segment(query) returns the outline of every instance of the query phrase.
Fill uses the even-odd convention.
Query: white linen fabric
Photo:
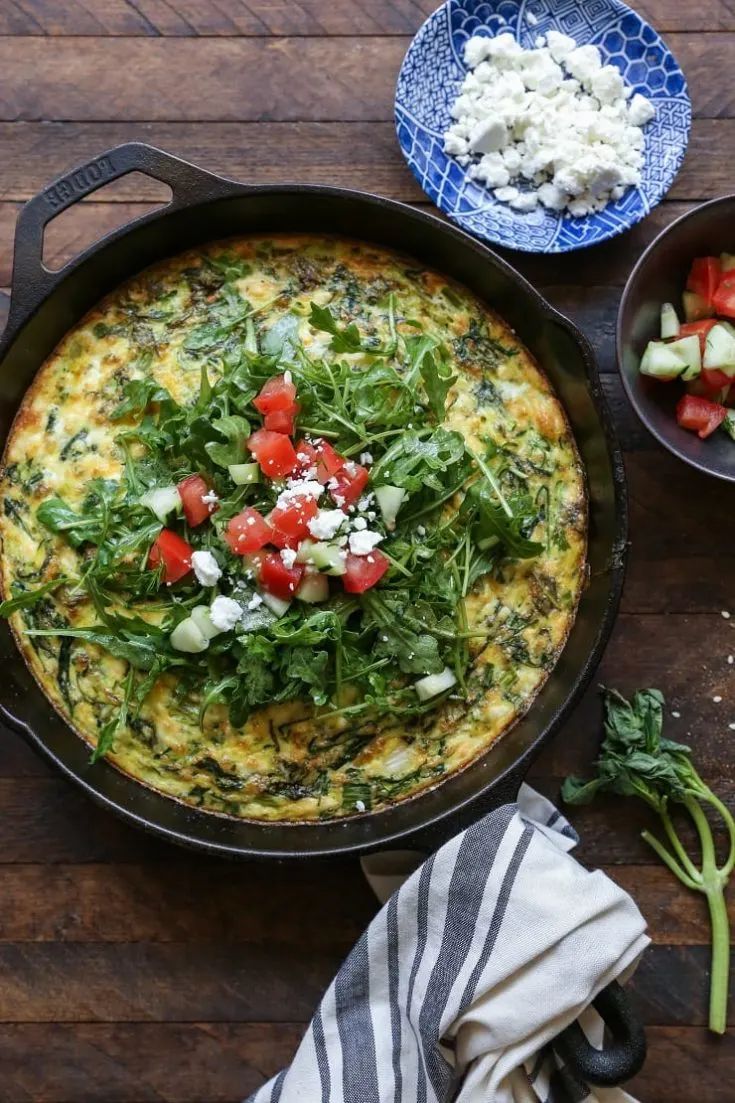
[[[593,1044],[601,1044],[602,1024],[589,1003],[612,979],[626,980],[648,943],[644,921],[633,900],[603,873],[587,871],[568,853],[578,840],[575,832],[551,803],[524,785],[516,803],[500,807],[444,845],[401,882],[407,867],[422,861],[420,855],[401,852],[364,859],[364,869],[379,896],[392,893],[342,966],[321,1003],[291,1065],[248,1099],[247,1103],[573,1103],[589,1100],[612,1103],[632,1100],[622,1089],[591,1089],[574,1078],[548,1047],[553,1038],[578,1017]]]

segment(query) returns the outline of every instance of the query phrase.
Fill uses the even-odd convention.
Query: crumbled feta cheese
[[[532,11],[526,11],[526,20],[530,26],[536,26],[538,23],[538,18]]]
[[[418,536],[423,538],[426,534],[426,528],[422,525],[418,525],[416,531]]]
[[[242,616],[243,610],[239,603],[228,597],[219,595],[215,598],[211,606],[210,611],[211,619],[214,626],[222,631],[229,631],[239,622]]]
[[[192,553],[191,560],[191,564],[198,582],[203,586],[214,586],[223,574],[214,556],[210,551],[204,550],[197,550]]]
[[[289,569],[293,568],[297,556],[297,552],[295,549],[285,548],[280,550],[280,556],[284,565]]]
[[[360,465],[369,465],[373,463],[373,455],[368,451],[364,451],[360,456]]]
[[[371,551],[382,541],[383,537],[378,533],[368,530],[352,532],[349,537],[349,545],[351,553],[358,556],[368,556]]]
[[[730,612],[724,610],[720,612],[723,619],[729,620],[731,615]]]
[[[365,803],[361,800],[357,800],[355,803],[355,808],[357,811],[362,813],[366,811],[366,807]]]
[[[671,716],[672,714],[672,717],[677,719],[681,717],[681,713],[678,711],[672,711]]]
[[[714,703],[721,703],[722,701],[722,697],[718,695],[714,695],[712,699]]]
[[[631,99],[628,109],[628,117],[629,121],[633,126],[640,127],[644,125],[652,119],[655,115],[655,106],[645,97],[637,93]]]
[[[324,487],[318,481],[305,478],[289,479],[286,486],[281,492],[277,500],[278,507],[285,508],[292,504],[294,500],[304,496],[318,499],[324,491]]]
[[[340,509],[336,509],[330,510],[322,509],[315,517],[309,520],[308,527],[310,534],[319,540],[329,540],[333,538],[342,525],[347,520],[344,512]]]
[[[292,374],[290,370],[286,370],[283,376],[285,384],[292,384]]]
[[[360,516],[354,519],[353,524],[353,528],[358,531],[367,529],[367,522],[366,517]]]
[[[215,491],[210,489],[209,491],[201,496],[202,503],[212,506],[219,502],[219,498]]]
[[[247,608],[249,611],[253,611],[257,609],[263,602],[263,597],[258,593],[254,593],[247,603]]]
[[[727,663],[732,666],[735,662],[735,656],[729,654],[727,658]]]
[[[641,128],[656,114],[653,104],[627,87],[617,67],[604,64],[599,49],[591,44],[578,46],[573,38],[551,30],[546,38],[540,35],[533,49],[523,49],[508,32],[492,38],[475,36],[466,43],[465,59],[470,69],[450,112],[454,121],[444,135],[446,153],[468,162],[468,177],[487,186],[498,200],[521,212],[534,212],[538,206],[580,217],[603,209],[610,201],[620,199],[627,188],[640,184],[645,142]]]

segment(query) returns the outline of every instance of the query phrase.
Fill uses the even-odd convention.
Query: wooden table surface
[[[377,907],[354,862],[295,870],[201,859],[153,841],[94,807],[8,731],[0,738],[0,1103],[234,1103],[289,1061],[325,985]],[[426,204],[398,149],[391,120],[394,80],[411,36],[436,4],[426,0],[0,0],[0,288],[9,285],[14,221],[20,205],[53,176],[122,141],[141,138],[243,182],[328,182],[371,190],[421,206]],[[612,243],[559,258],[512,257],[512,261],[594,341],[625,453],[631,501],[631,558],[622,609],[599,679],[625,691],[658,685],[680,717],[667,720],[671,735],[692,741],[704,775],[734,804],[735,706],[735,622],[720,615],[735,605],[735,488],[701,477],[658,448],[629,410],[614,367],[613,331],[620,290],[640,250],[662,227],[698,201],[732,191],[735,144],[735,5],[732,0],[644,0],[637,6],[663,33],[689,77],[695,117],[687,160],[667,200],[640,226]],[[649,922],[654,942],[632,985],[648,1027],[650,1057],[633,1090],[646,1103],[731,1103],[735,1095],[735,1027],[721,1040],[705,1032],[709,931],[704,903],[679,885],[638,838],[645,816],[634,806],[612,800],[573,816],[584,838],[579,857],[603,868],[634,895]],[[162,201],[161,186],[136,174],[118,182],[56,219],[46,235],[46,260],[59,268],[86,243]],[[599,737],[599,703],[593,690],[533,769],[535,783],[554,797],[565,774],[588,769]]]

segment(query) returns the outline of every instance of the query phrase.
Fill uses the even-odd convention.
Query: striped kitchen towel
[[[549,802],[524,785],[517,802],[497,809],[444,845],[405,879],[395,865],[407,858],[415,865],[420,856],[378,855],[364,862],[365,871],[379,895],[395,889],[346,960],[323,999],[290,1066],[248,1099],[247,1103],[547,1103],[580,1103],[584,1099],[621,1103],[632,1098],[620,1089],[589,1089],[573,1080],[548,1047],[551,1040],[577,1017],[595,1045],[601,1040],[601,1023],[589,1004],[606,984],[628,976],[648,943],[643,919],[632,899],[601,872],[588,872],[568,853],[578,840],[572,828]]]

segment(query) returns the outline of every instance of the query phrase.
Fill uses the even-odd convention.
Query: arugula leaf
[[[141,634],[122,628],[107,630],[103,624],[86,628],[40,629],[27,630],[27,634],[33,636],[53,636],[82,639],[97,644],[116,657],[127,660],[134,668],[141,670],[150,670],[161,663],[160,654],[161,640],[152,634]],[[176,665],[184,662],[183,657],[171,655],[168,665]]]
[[[356,353],[363,350],[363,345],[358,328],[353,322],[342,328],[328,307],[322,307],[312,301],[309,322],[313,328],[333,335],[329,346],[334,352],[351,353]]]
[[[588,804],[598,793],[607,792],[640,798],[657,813],[664,829],[666,842],[645,830],[641,836],[685,886],[706,896],[712,923],[712,957],[709,1026],[713,1032],[722,1034],[726,1028],[730,947],[728,915],[724,891],[735,864],[735,821],[730,811],[702,779],[692,763],[690,747],[662,737],[664,697],[656,688],[637,691],[629,702],[615,690],[603,689],[605,735],[596,765],[597,774],[588,781],[568,777],[562,788],[562,798],[569,804]],[[674,802],[688,812],[699,837],[698,854],[692,859],[671,818],[670,806]],[[724,822],[729,838],[729,853],[723,864],[718,865],[711,825],[705,813],[707,808],[714,809]]]
[[[172,402],[171,394],[154,379],[150,378],[132,380],[125,384],[123,390],[124,398],[110,414],[112,420],[120,420],[127,417],[140,418],[150,405],[157,402]]]
[[[374,485],[387,483],[401,487],[412,493],[428,487],[441,492],[444,485],[438,474],[444,473],[465,458],[465,440],[458,432],[440,427],[434,430],[408,430],[402,434],[373,467],[371,474]]]
[[[457,376],[452,374],[450,365],[442,356],[439,343],[427,334],[407,337],[405,343],[411,369],[411,376],[420,373],[432,412],[437,421],[442,421],[445,413],[446,398],[450,389],[457,380]]]
[[[277,320],[261,338],[260,345],[264,355],[277,357],[282,360],[293,360],[299,345],[299,330],[300,320],[298,316],[291,313],[287,313]]]
[[[241,462],[246,454],[246,442],[250,434],[250,426],[247,420],[239,415],[227,415],[211,422],[211,427],[225,438],[227,443],[223,444],[218,441],[207,441],[204,446],[207,453],[217,465],[224,467]]]
[[[515,558],[531,558],[543,551],[543,544],[529,540],[523,533],[535,523],[535,515],[530,499],[519,497],[512,502],[510,517],[498,503],[494,490],[482,480],[469,487],[460,511],[462,518],[471,525],[473,538],[481,551],[499,547],[505,554]]]
[[[76,548],[80,547],[85,541],[92,540],[101,533],[101,519],[95,516],[85,518],[71,508],[60,497],[45,499],[38,508],[36,515],[40,523],[56,534],[64,533],[72,546]]]
[[[381,595],[375,591],[368,591],[362,597],[363,607],[378,629],[377,637],[373,650],[376,656],[387,655],[395,659],[403,673],[426,674],[438,673],[444,669],[445,663],[439,652],[439,641],[432,632],[438,625],[429,607],[418,608],[411,606],[411,593],[404,591]]]

